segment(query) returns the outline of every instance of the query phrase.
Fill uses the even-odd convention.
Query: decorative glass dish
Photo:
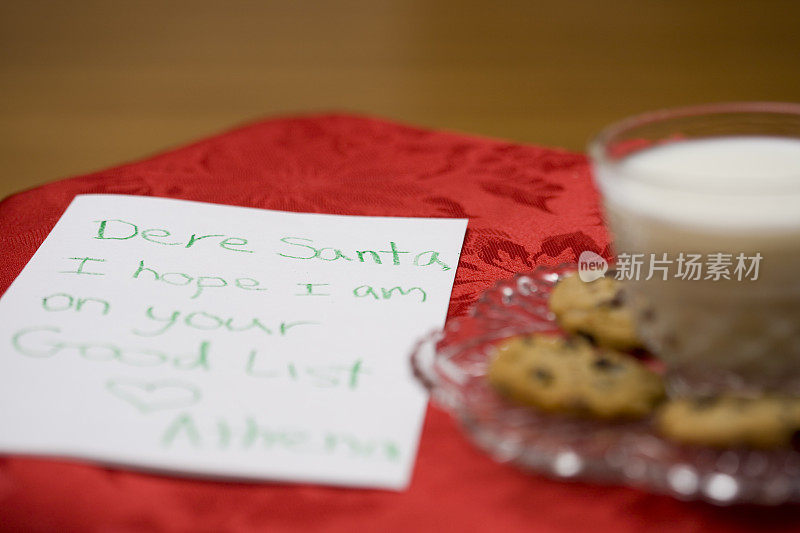
[[[660,438],[649,420],[630,422],[609,422],[572,418],[543,413],[507,402],[490,387],[486,378],[489,361],[497,341],[511,336],[535,332],[559,332],[558,327],[548,305],[549,293],[560,278],[576,270],[576,265],[563,265],[556,267],[542,267],[500,282],[483,294],[468,315],[448,321],[443,331],[432,333],[418,342],[412,354],[412,365],[416,376],[429,390],[434,401],[458,420],[471,440],[495,459],[557,478],[626,485],[669,495],[685,500],[702,500],[721,505],[740,503],[774,505],[800,501],[800,453],[794,450],[716,449],[682,445]]]

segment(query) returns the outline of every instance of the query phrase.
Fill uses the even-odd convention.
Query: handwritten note
[[[0,301],[0,451],[81,458],[151,470],[227,478],[263,479],[402,489],[409,481],[427,398],[409,373],[408,353],[416,337],[443,324],[466,226],[466,220],[343,216],[278,212],[165,199],[109,195],[77,196],[27,266]]]

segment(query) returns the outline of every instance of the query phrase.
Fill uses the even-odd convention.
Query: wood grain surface
[[[346,2],[310,1],[250,2],[241,0],[151,1],[65,1],[0,2],[0,196],[50,180],[93,170],[149,155],[242,123],[271,115],[338,110],[378,115],[422,125],[580,150],[590,136],[604,124],[630,114],[673,105],[736,100],[800,101],[800,1],[609,0],[487,2],[418,0]]]

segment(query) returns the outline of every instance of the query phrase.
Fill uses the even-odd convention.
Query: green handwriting
[[[204,311],[193,311],[188,313],[178,310],[160,314],[156,313],[155,306],[149,306],[145,312],[145,317],[159,324],[157,329],[150,331],[145,331],[138,329],[132,329],[133,333],[140,336],[151,337],[160,335],[171,329],[174,325],[179,323],[190,328],[204,331],[221,330],[232,332],[257,331],[269,335],[286,336],[291,329],[300,326],[319,325],[319,322],[305,321],[283,321],[272,327],[268,327],[260,318],[254,318],[242,321],[235,318],[222,316]]]
[[[98,223],[97,232],[94,239],[105,240],[129,240],[139,236],[146,241],[165,246],[180,246],[184,248],[191,248],[200,241],[206,239],[217,242],[219,247],[229,251],[249,253],[254,251],[242,248],[248,244],[247,239],[240,237],[234,237],[221,234],[192,234],[186,239],[175,239],[170,231],[163,229],[146,229],[140,230],[138,225],[121,219],[108,219],[93,222]]]
[[[117,344],[99,341],[85,341],[67,340],[61,329],[54,326],[41,326],[21,329],[12,336],[11,342],[13,350],[24,356],[39,359],[46,359],[61,355],[76,355],[82,359],[95,362],[107,362],[114,361],[128,366],[141,367],[153,367],[168,364],[182,370],[192,370],[196,369],[209,370],[209,358],[210,342],[206,341],[201,342],[196,353],[176,355],[159,350],[147,348],[125,347]]]
[[[369,370],[364,369],[362,359],[356,359],[353,363],[346,365],[304,365],[300,366],[293,362],[278,364],[269,361],[267,365],[259,362],[259,350],[251,350],[245,369],[245,375],[256,378],[283,378],[295,382],[306,382],[312,386],[322,388],[346,388],[352,390],[358,389],[363,374],[370,374]]]
[[[396,266],[409,263],[415,266],[425,267],[436,265],[443,271],[453,268],[441,259],[439,251],[425,251],[415,254],[413,258],[403,261],[403,257],[411,257],[412,252],[400,250],[394,241],[389,241],[389,249],[383,250],[357,250],[347,253],[338,248],[330,247],[324,247],[318,248],[312,244],[314,240],[301,237],[283,237],[279,241],[293,248],[286,253],[276,252],[278,256],[294,259],[307,260],[316,259],[330,262],[340,260],[381,265],[388,264]]]
[[[160,273],[153,268],[145,266],[144,260],[140,260],[137,270],[132,275],[133,279],[148,279],[152,281],[157,281],[176,286],[189,286],[194,290],[193,295],[189,298],[194,299],[199,297],[205,289],[214,288],[221,288],[231,286],[242,290],[251,291],[266,291],[266,288],[259,287],[260,282],[253,278],[244,277],[235,279],[231,285],[225,278],[218,276],[192,276],[188,274],[180,272],[174,272]]]
[[[58,273],[67,273],[74,274],[91,275],[100,276],[105,275],[104,273],[92,272],[84,270],[87,262],[104,262],[107,260],[102,259],[87,257],[71,257],[67,259],[78,261],[80,262],[76,270],[68,271],[61,271]]]
[[[305,291],[298,294],[296,292],[295,296],[330,296],[330,294],[322,292],[317,292],[317,287],[325,287],[330,285],[327,283],[297,283],[297,285],[304,287]],[[319,289],[319,291],[323,291],[325,289]]]
[[[425,302],[427,298],[426,292],[421,287],[413,287],[406,289],[399,286],[392,287],[387,289],[383,287],[375,288],[369,285],[361,285],[353,290],[354,296],[361,298],[370,297],[376,300],[390,300],[396,292],[402,296],[406,296],[415,292],[421,298],[420,303]]]
[[[42,298],[42,307],[47,311],[56,312],[69,310],[71,309],[77,312],[81,312],[87,304],[96,304],[90,307],[96,309],[97,305],[101,306],[101,315],[107,315],[110,311],[110,303],[105,300],[97,298],[78,298],[66,293],[55,293]]]
[[[182,412],[173,418],[167,425],[159,438],[162,447],[169,448],[216,449],[216,450],[262,452],[276,451],[315,455],[334,455],[357,460],[371,460],[395,463],[402,457],[401,447],[392,439],[361,436],[348,432],[329,430],[316,432],[298,428],[266,426],[253,416],[245,416],[241,419],[233,420],[221,416],[206,420],[199,419],[189,412]]]

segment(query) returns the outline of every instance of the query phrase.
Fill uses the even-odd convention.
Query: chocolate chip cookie
[[[721,396],[696,399],[679,399],[666,402],[656,415],[656,426],[663,435],[674,441],[690,444],[717,447],[747,447],[764,449],[786,447],[795,444],[800,432],[800,398],[765,397],[761,398],[742,398]]]
[[[548,411],[606,419],[642,417],[648,415],[665,394],[661,378],[633,357],[613,350],[596,347],[583,338],[535,334],[509,339],[498,345],[489,369],[488,378],[494,388],[512,400]]]
[[[556,316],[558,323],[565,331],[586,336],[601,346],[622,350],[629,350],[642,347],[642,343],[636,334],[631,310],[625,303],[620,284],[616,279],[603,277],[590,282],[583,282],[575,273],[562,278],[553,289],[549,302],[550,309]]]

